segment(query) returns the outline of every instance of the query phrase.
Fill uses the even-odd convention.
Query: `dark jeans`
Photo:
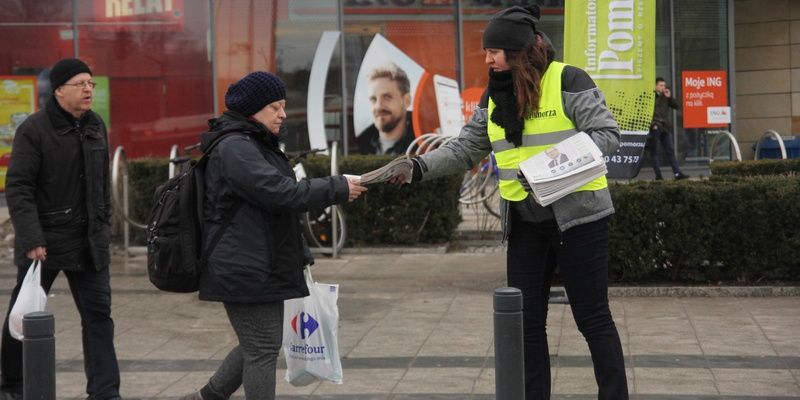
[[[232,349],[207,384],[200,391],[204,400],[226,400],[243,384],[247,399],[274,400],[275,396],[277,357],[281,349],[283,329],[283,300],[271,303],[257,304],[223,303],[227,314],[239,341],[239,345]]]
[[[87,389],[88,399],[106,400],[119,396],[120,376],[113,340],[114,336],[114,325],[111,316],[111,294],[109,272],[107,268],[100,271],[64,271],[77,308],[81,318],[84,362],[84,368],[87,379]],[[5,391],[22,393],[23,376],[22,361],[22,342],[11,337],[8,328],[8,315],[17,297],[28,266],[18,266],[17,283],[13,290],[4,323],[0,353],[0,363],[2,371],[0,388]],[[41,269],[41,285],[48,293],[59,271],[57,270]]]
[[[657,178],[662,178],[658,153],[659,141],[664,149],[671,167],[673,174],[678,174],[680,171],[674,152],[674,148],[672,139],[672,135],[669,131],[654,129],[649,131],[650,141],[648,139],[650,156],[652,167]]]
[[[554,220],[539,223],[523,222],[513,210],[507,257],[508,286],[521,289],[523,296],[524,354],[526,400],[550,399],[551,387],[550,363],[546,331],[546,322],[550,288],[556,266],[563,281],[577,326],[587,341],[593,362],[595,375],[599,390],[598,399],[628,399],[627,381],[621,344],[608,304],[608,218],[574,227],[561,234]]]

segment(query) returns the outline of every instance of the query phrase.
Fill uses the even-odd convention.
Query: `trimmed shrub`
[[[168,158],[141,158],[129,161],[128,167],[129,175],[129,189],[130,193],[129,206],[130,216],[132,220],[147,225],[147,220],[154,192],[157,186],[167,181],[168,177]],[[132,228],[131,229],[131,243],[135,245],[144,245],[146,242],[146,232],[142,229]]]
[[[796,175],[800,170],[800,159],[790,159],[786,160],[770,159],[764,159],[762,160],[753,160],[738,162],[733,161],[721,162],[715,162],[710,164],[711,172],[713,176],[751,176],[774,175]]]
[[[610,273],[613,280],[629,282],[649,282],[662,281],[695,282],[781,280],[800,281],[800,232],[797,228],[800,214],[800,177],[770,176],[759,177],[673,182],[642,182],[626,185],[616,184],[611,189],[616,211],[611,223]]]
[[[381,184],[370,185],[369,190],[354,202],[343,205],[347,228],[347,246],[376,245],[403,245],[441,243],[448,242],[461,220],[458,208],[458,194],[462,178],[461,174],[451,176],[417,184],[400,186]],[[168,159],[132,159],[129,170],[131,194],[130,206],[131,218],[138,222],[145,221],[149,210],[155,188],[167,180]],[[380,167],[390,161],[393,157],[375,156],[348,156],[341,159],[339,168],[341,173],[358,175]],[[325,156],[309,156],[303,163],[309,177],[329,176],[330,158]],[[143,245],[145,241],[145,231],[132,229],[132,243]]]
[[[614,282],[652,282],[714,283],[720,281],[758,282],[763,281],[800,281],[800,176],[783,167],[771,171],[790,171],[783,175],[767,175],[762,166],[740,167],[746,163],[738,163],[723,174],[700,181],[644,181],[627,184],[611,184],[611,191],[616,210],[610,224],[610,277]],[[348,246],[379,245],[406,245],[448,242],[460,221],[457,198],[462,176],[454,175],[433,181],[399,187],[385,184],[369,185],[369,191],[358,200],[343,206],[347,222]],[[167,159],[133,160],[130,164],[132,218],[137,221],[145,221],[155,187],[166,180]],[[367,156],[347,156],[340,161],[340,173],[360,174],[383,166],[391,157]],[[328,175],[330,164],[329,157],[313,156],[303,162],[309,177]],[[134,243],[144,244],[144,232],[135,230]]]
[[[457,174],[430,181],[400,186],[381,184],[369,185],[367,192],[354,202],[343,205],[347,226],[347,245],[408,245],[422,243],[443,243],[449,241],[461,220],[458,208],[459,190],[463,175]],[[393,156],[363,156],[355,155],[342,158],[339,167],[339,173],[358,175],[378,168],[393,160]],[[309,177],[328,176],[330,171],[330,158],[326,156],[313,156],[302,162]]]

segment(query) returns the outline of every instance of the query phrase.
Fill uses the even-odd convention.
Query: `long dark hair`
[[[548,57],[548,50],[552,51],[549,44],[544,41],[539,35],[536,35],[536,40],[521,50],[506,50],[506,59],[513,73],[514,92],[517,100],[518,117],[521,119],[527,118],[539,110],[539,103],[541,96],[541,81],[545,71],[550,61]]]

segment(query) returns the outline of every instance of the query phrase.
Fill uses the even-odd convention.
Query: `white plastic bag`
[[[307,267],[304,273],[310,295],[304,298],[286,300],[284,305],[283,349],[286,360],[287,368],[285,380],[294,386],[306,386],[318,380],[325,380],[341,384],[343,375],[338,348],[338,284],[326,284],[314,282]]]
[[[23,318],[27,313],[45,310],[47,296],[44,290],[41,286],[41,262],[35,259],[30,266],[23,281],[17,298],[9,315],[9,329],[10,333],[16,340],[23,340]]]

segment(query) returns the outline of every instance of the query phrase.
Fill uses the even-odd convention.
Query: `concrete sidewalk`
[[[280,399],[372,400],[383,399],[481,400],[494,398],[492,290],[504,285],[505,254],[501,252],[478,253],[414,254],[347,254],[335,261],[320,255],[312,273],[317,281],[341,284],[339,345],[344,369],[344,384],[319,383],[297,389],[283,381],[284,368],[278,371]],[[720,399],[800,399],[800,297],[781,297],[613,297],[611,303],[627,359],[629,386],[633,399],[659,400]],[[116,324],[116,344],[122,372],[122,393],[125,399],[175,399],[202,386],[236,341],[221,304],[197,301],[196,294],[179,295],[159,292],[147,281],[144,257],[116,258],[112,266],[113,314]],[[556,399],[596,399],[591,361],[584,341],[577,330],[568,306],[555,304],[550,307],[548,334],[552,358],[553,393]],[[85,378],[83,373],[80,322],[63,276],[57,279],[47,307],[56,315],[57,343],[57,392],[60,399],[84,398]],[[8,266],[0,272],[0,292],[4,308],[16,274]]]

